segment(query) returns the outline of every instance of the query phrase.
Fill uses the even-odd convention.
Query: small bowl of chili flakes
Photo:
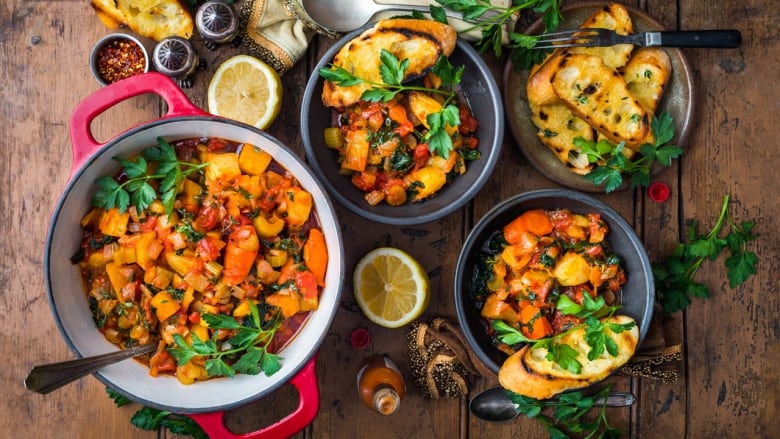
[[[93,75],[98,82],[104,86],[135,75],[148,72],[150,63],[147,49],[138,39],[130,35],[122,33],[112,33],[101,38],[93,47],[90,57],[90,66]]]

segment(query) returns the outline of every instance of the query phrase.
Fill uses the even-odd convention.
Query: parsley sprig
[[[460,32],[466,32],[476,29],[481,29],[481,38],[474,46],[482,53],[489,51],[500,57],[503,50],[503,34],[507,23],[516,15],[528,10],[540,15],[545,26],[545,32],[550,32],[556,29],[563,18],[561,11],[561,0],[513,0],[511,6],[507,8],[492,5],[489,0],[435,0],[444,7],[463,14],[463,20],[470,22],[472,26]],[[515,67],[527,69],[543,60],[548,53],[543,50],[532,50],[538,40],[537,36],[528,35],[506,29],[508,40],[507,48],[512,50],[510,57]],[[431,16],[437,21],[447,23],[447,17],[442,7],[431,5],[430,10]]]
[[[679,242],[673,252],[667,256],[659,263],[654,263],[652,267],[659,299],[665,313],[670,314],[685,309],[691,302],[691,298],[710,298],[710,293],[706,285],[695,281],[694,278],[698,270],[706,260],[714,261],[728,248],[730,255],[724,262],[728,272],[729,286],[733,288],[740,285],[756,272],[758,256],[748,249],[748,243],[756,239],[757,235],[753,233],[754,221],[744,221],[738,224],[732,219],[729,208],[730,196],[726,194],[718,218],[712,229],[705,235],[699,235],[697,231],[698,221],[692,220],[687,229],[687,242]],[[729,232],[723,236],[725,225],[729,226]]]
[[[128,159],[120,157],[113,157],[123,169],[123,173],[127,180],[120,182],[110,176],[104,176],[96,180],[97,190],[92,201],[93,206],[108,209],[117,207],[122,214],[132,205],[139,211],[146,209],[154,200],[159,199],[165,208],[166,214],[171,215],[180,183],[189,175],[198,172],[209,163],[194,163],[179,161],[173,148],[164,138],[157,138],[158,145],[144,149],[136,159]],[[158,185],[156,189],[151,183]]]
[[[492,320],[492,327],[496,331],[498,340],[510,346],[522,343],[532,343],[532,349],[545,348],[548,352],[546,356],[547,360],[557,363],[563,369],[576,374],[581,372],[582,365],[577,359],[578,351],[561,341],[567,334],[584,327],[585,331],[585,341],[591,347],[586,357],[592,361],[602,355],[605,350],[612,356],[618,356],[618,347],[612,338],[607,335],[607,329],[614,333],[620,333],[633,327],[636,323],[632,322],[622,324],[602,321],[613,314],[621,307],[617,306],[606,306],[603,296],[593,299],[588,293],[584,293],[582,306],[576,303],[563,294],[556,303],[556,309],[563,314],[577,317],[585,321],[580,324],[576,325],[559,334],[538,340],[532,340],[528,338],[519,330],[507,324],[501,320]]]
[[[674,136],[675,130],[674,123],[671,116],[668,112],[663,112],[657,117],[653,116],[651,126],[655,139],[655,144],[645,143],[639,149],[639,156],[630,159],[624,154],[625,142],[621,142],[617,145],[605,139],[594,142],[579,137],[574,140],[574,144],[579,148],[581,153],[586,155],[589,162],[598,164],[592,171],[584,176],[585,179],[599,185],[604,184],[605,192],[609,193],[619,188],[623,183],[624,175],[630,179],[631,187],[646,186],[650,184],[650,173],[657,162],[666,167],[671,166],[672,159],[677,158],[682,155],[683,149],[669,143]]]
[[[620,438],[625,432],[610,425],[606,415],[606,399],[611,389],[611,385],[603,388],[593,395],[586,396],[581,392],[568,392],[549,400],[539,400],[525,396],[506,390],[509,399],[517,405],[517,411],[530,419],[537,419],[545,428],[551,439],[563,439],[575,437],[588,439],[593,438]],[[599,412],[597,417],[592,420],[586,420],[584,416],[594,408],[598,408]],[[553,410],[552,417],[543,414],[542,411],[549,408]]]
[[[442,81],[441,88],[431,88],[413,84],[404,83],[404,77],[410,63],[408,59],[399,60],[396,56],[384,48],[380,55],[380,74],[383,82],[377,82],[358,77],[341,67],[333,65],[319,69],[320,76],[327,80],[342,86],[351,86],[363,83],[372,87],[362,93],[361,100],[372,102],[388,102],[400,93],[408,91],[419,91],[443,95],[444,99],[442,110],[429,114],[426,119],[429,129],[421,139],[422,143],[427,143],[431,152],[445,158],[449,157],[449,152],[454,149],[452,140],[445,129],[446,125],[457,127],[460,123],[459,108],[452,103],[456,96],[454,87],[461,82],[462,74],[465,66],[454,67],[447,57],[440,57],[431,69]]]
[[[162,427],[174,434],[186,435],[191,436],[195,439],[208,439],[209,437],[193,419],[188,416],[176,414],[171,412],[143,406],[131,417],[130,421],[132,425],[140,429],[150,431],[157,431]],[[106,391],[117,407],[121,407],[133,402],[107,386]]]
[[[215,334],[212,339],[201,340],[195,333],[191,333],[192,345],[188,344],[181,335],[175,333],[174,337],[177,347],[171,347],[167,350],[175,357],[179,365],[183,365],[197,357],[204,357],[206,370],[209,376],[225,376],[232,377],[237,373],[256,375],[262,372],[269,377],[281,369],[281,357],[268,351],[268,345],[282,321],[278,318],[274,317],[263,323],[257,306],[250,300],[250,318],[240,322],[228,315],[202,314],[201,317]],[[219,346],[217,342],[217,330],[225,330],[235,333],[227,342]],[[238,358],[232,365],[224,360]]]

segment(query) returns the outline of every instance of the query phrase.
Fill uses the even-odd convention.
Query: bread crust
[[[561,60],[551,80],[554,92],[571,109],[574,114],[586,121],[598,131],[615,143],[626,142],[626,146],[636,150],[642,144],[650,127],[649,115],[629,91],[626,83],[618,72],[607,67],[600,58],[592,55],[567,53]]]
[[[635,97],[647,112],[655,114],[671,75],[672,67],[669,55],[662,48],[639,48],[626,65],[623,71],[623,77],[627,84],[629,92]]]
[[[109,28],[116,28],[122,26],[126,26],[141,36],[158,41],[171,36],[176,36],[188,39],[192,35],[194,23],[188,8],[179,0],[90,0],[91,5],[101,21]]]
[[[577,374],[561,368],[558,364],[546,359],[547,349],[543,348],[534,349],[529,345],[524,347],[506,360],[499,371],[498,379],[502,387],[519,394],[538,399],[549,399],[562,392],[586,387],[604,379],[626,363],[633,355],[638,344],[639,336],[638,324],[631,329],[617,334],[606,328],[607,336],[613,339],[618,346],[618,355],[613,357],[605,351],[600,357],[592,361],[586,358],[591,347],[585,342],[585,328],[579,328],[564,336],[561,340],[578,352],[577,359],[583,366],[581,373]],[[623,324],[635,321],[629,316],[619,315],[608,318],[607,322]]]
[[[368,81],[382,82],[379,68],[381,64],[380,54],[382,49],[386,49],[400,60],[409,59],[409,65],[405,73],[404,82],[424,76],[430,70],[441,56],[449,56],[454,51],[457,40],[457,34],[452,26],[429,20],[407,19],[387,19],[379,21],[373,28],[367,30],[341,48],[334,57],[333,64],[346,70],[355,76]],[[359,100],[363,92],[371,88],[370,84],[362,83],[350,86],[342,86],[326,80],[323,87],[322,98],[324,105],[331,107],[343,107],[353,104]]]

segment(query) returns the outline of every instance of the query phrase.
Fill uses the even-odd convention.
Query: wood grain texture
[[[780,266],[777,183],[780,93],[777,71],[780,54],[780,10],[773,0],[726,0],[717,3],[688,0],[639,0],[622,2],[643,9],[669,29],[736,28],[743,32],[743,47],[733,50],[685,49],[693,70],[696,97],[694,127],[681,160],[653,178],[670,185],[671,199],[661,204],[650,201],[642,189],[597,196],[620,212],[638,232],[652,260],[658,260],[684,238],[687,220],[699,218],[701,230],[712,226],[725,193],[732,196],[732,212],[736,221],[755,219],[759,239],[750,246],[760,257],[758,274],[738,289],[729,288],[722,259],[705,262],[696,278],[711,289],[712,298],[695,300],[688,310],[675,316],[684,341],[685,364],[679,381],[667,385],[645,379],[613,377],[608,380],[618,389],[634,391],[639,401],[630,409],[609,409],[609,420],[632,438],[776,438],[779,430],[780,363],[778,273]],[[0,429],[6,437],[151,438],[182,438],[166,432],[142,432],[128,422],[138,405],[116,408],[97,379],[88,377],[44,397],[25,390],[21,383],[32,365],[72,358],[50,314],[43,276],[43,252],[50,216],[70,172],[71,155],[68,128],[70,113],[79,101],[99,88],[89,72],[87,57],[94,41],[108,32],[83,0],[44,1],[34,2],[14,0],[0,4],[0,130],[5,136],[0,153],[0,221],[7,228],[0,243],[0,313],[6,328],[0,340],[0,353],[11,364],[0,373],[4,394],[0,401]],[[424,400],[411,381],[405,338],[408,328],[389,330],[372,325],[360,312],[352,294],[351,270],[365,253],[378,246],[397,246],[416,256],[431,276],[432,298],[423,318],[444,317],[456,319],[452,298],[454,270],[458,252],[470,228],[495,204],[522,191],[557,187],[524,159],[507,129],[499,164],[482,191],[467,207],[439,221],[412,227],[376,225],[336,205],[346,244],[347,277],[339,310],[319,353],[316,367],[321,395],[320,415],[295,439],[428,437],[441,438],[546,437],[540,423],[521,417],[509,423],[487,423],[468,415],[467,399]],[[375,352],[387,352],[401,367],[410,388],[398,414],[386,417],[370,412],[356,397],[355,375],[362,360]],[[304,86],[316,62],[334,41],[316,36],[305,58],[283,77],[284,93],[280,117],[267,131],[304,158],[299,122]],[[290,411],[297,401],[294,390],[287,385],[274,394],[226,413],[226,425],[239,434],[269,425]],[[91,128],[102,142],[141,122],[159,117],[164,109],[156,97],[144,96],[126,101],[97,118]],[[207,67],[193,77],[193,87],[184,90],[196,106],[206,108],[206,87],[219,63],[247,49],[224,46],[209,52],[196,36],[193,40]],[[349,334],[358,327],[370,330],[372,343],[361,351],[349,345]],[[484,55],[500,84],[505,59]],[[498,384],[494,377],[478,380],[471,395]]]

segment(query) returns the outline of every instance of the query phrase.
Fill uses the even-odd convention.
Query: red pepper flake
[[[670,189],[668,185],[662,182],[657,182],[650,185],[648,189],[648,193],[650,198],[654,201],[660,203],[665,201],[669,198],[670,194]]]
[[[363,349],[367,347],[370,343],[371,339],[371,335],[366,329],[362,328],[357,328],[352,331],[350,338],[350,342],[352,346],[357,349]]]
[[[145,72],[146,59],[143,50],[138,44],[133,41],[127,40],[115,40],[109,42],[97,52],[97,68],[99,76],[108,84]]]

